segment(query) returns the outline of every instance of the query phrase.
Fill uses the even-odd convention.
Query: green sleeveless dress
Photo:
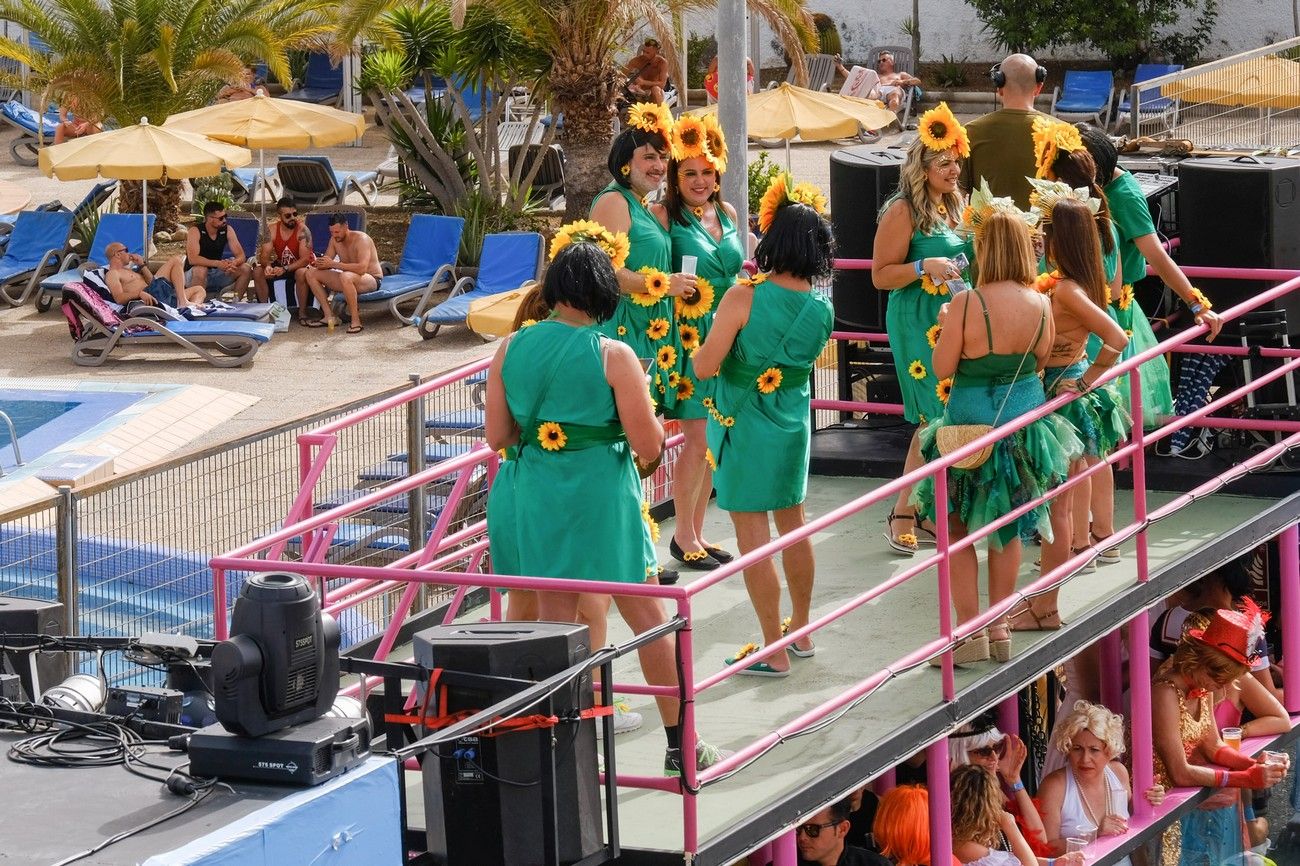
[[[692,255],[697,258],[696,275],[702,281],[707,282],[707,288],[702,288],[700,300],[693,305],[677,304],[677,324],[679,339],[686,357],[690,357],[707,336],[721,300],[740,274],[744,259],[741,237],[723,207],[714,205],[723,234],[716,242],[690,209],[682,210],[686,225],[674,221],[669,224],[672,244],[672,265],[674,272],[680,271],[683,255]],[[701,400],[712,393],[708,382],[692,381],[689,365],[682,374],[687,385],[679,387],[679,402],[671,416],[683,419],[698,419],[708,417]]]
[[[802,503],[805,497],[810,449],[810,374],[832,331],[833,311],[830,302],[816,293],[790,290],[766,280],[756,285],[748,323],[741,329],[716,378],[707,432],[708,447],[715,467],[714,480],[719,508],[728,511],[757,512],[778,510]]]
[[[997,441],[985,463],[971,470],[953,469],[949,472],[949,508],[972,532],[1036,498],[1066,479],[1071,462],[1082,454],[1083,445],[1069,423],[1055,413]],[[940,458],[936,431],[946,424],[1004,424],[1042,405],[1046,400],[1030,346],[1030,355],[992,353],[976,358],[960,358],[944,415],[920,430],[921,453],[927,462]],[[1017,539],[1030,540],[1035,531],[1051,541],[1050,506],[1044,503],[989,536],[989,544],[997,550]],[[926,519],[935,520],[934,478],[927,478],[914,488],[913,501]],[[993,339],[988,311],[980,291],[972,290],[982,307],[990,347]],[[1033,345],[1040,339],[1047,320],[1044,313]]]
[[[933,347],[938,335],[937,317],[939,309],[950,300],[947,285],[941,285],[936,293],[932,294],[923,288],[923,280],[918,280],[900,289],[890,291],[886,316],[886,328],[903,400],[905,418],[914,425],[937,419],[945,409],[938,392],[939,380],[931,371]],[[927,234],[918,229],[911,238],[906,261],[911,262],[930,257],[954,257],[964,252],[969,260],[974,261],[973,247],[970,239],[963,239],[945,224],[933,234]],[[963,271],[963,278],[970,282],[969,271]]]
[[[622,294],[614,317],[595,326],[600,333],[630,345],[640,359],[655,359],[650,368],[652,397],[658,410],[670,412],[678,401],[678,390],[683,372],[688,369],[677,330],[673,298],[666,295],[658,300]],[[631,220],[628,236],[630,250],[624,267],[633,272],[647,266],[667,274],[672,272],[671,240],[668,233],[631,190],[612,182],[596,196],[593,204],[606,194],[619,194],[626,200]]]
[[[488,498],[487,518],[493,569],[499,574],[629,582],[642,582],[657,567],[649,527],[642,514],[642,488],[605,374],[601,345],[603,338],[594,328],[574,328],[554,320],[547,320],[519,331],[511,340],[502,367],[507,404],[521,431],[516,457],[502,463]]]

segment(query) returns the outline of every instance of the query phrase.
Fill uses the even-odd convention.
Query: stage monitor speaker
[[[902,150],[880,150],[870,146],[857,146],[833,152],[830,158],[830,196],[832,225],[838,257],[872,259],[879,212],[884,203],[897,189],[901,167],[907,154]],[[833,283],[833,300],[837,329],[880,332],[885,330],[885,313],[888,293],[876,290],[869,270],[836,270]]]
[[[32,646],[35,642],[14,640],[4,636],[16,634],[37,634],[62,635],[66,633],[64,606],[60,603],[18,597],[0,596],[0,643],[9,646]],[[29,653],[18,651],[5,651],[0,662],[0,672],[18,674],[24,696],[33,701],[45,690],[62,682],[69,674],[69,654],[62,652]],[[35,664],[35,682],[33,682],[33,660]]]
[[[1246,156],[1234,158],[1212,158],[1182,161],[1179,170],[1182,264],[1227,267],[1300,269],[1300,160]],[[1223,310],[1259,293],[1268,283],[1234,280],[1215,280],[1206,287],[1218,310]],[[1300,299],[1293,296],[1271,307],[1286,310],[1289,334],[1300,334]]]
[[[576,725],[482,737],[465,737],[424,756],[423,771],[428,850],[437,863],[453,866],[541,866],[544,862],[543,810],[547,804],[540,784],[542,755],[539,737],[554,738],[560,862],[573,863],[598,852],[603,847],[594,722],[587,720]],[[590,656],[589,637],[585,625],[543,622],[493,622],[429,628],[413,635],[416,663],[429,668],[538,682]],[[592,680],[589,672],[526,713],[531,714],[590,708],[593,704]],[[482,709],[508,696],[449,686],[446,713]]]

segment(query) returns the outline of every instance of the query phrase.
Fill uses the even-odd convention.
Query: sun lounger
[[[42,278],[58,269],[60,258],[67,248],[75,217],[71,211],[56,212],[23,211],[10,234],[10,239],[0,260],[0,298],[13,306],[21,306],[34,296]]]
[[[1066,70],[1063,85],[1054,89],[1050,113],[1058,118],[1064,115],[1084,118],[1103,128],[1107,126],[1111,102],[1114,95],[1114,83],[1113,74],[1110,70],[1098,71]]]
[[[359,296],[359,303],[370,306],[379,303],[387,303],[391,313],[405,324],[410,324],[432,306],[432,293],[440,287],[449,289],[455,280],[455,266],[465,220],[461,217],[419,214],[412,216],[405,241],[399,268],[396,273],[384,276],[380,290]],[[414,315],[403,314],[398,308],[416,301]]]
[[[100,219],[89,250],[85,254],[71,253],[63,259],[59,271],[42,279],[37,299],[37,307],[42,312],[48,311],[59,296],[64,286],[78,279],[83,271],[107,265],[106,247],[113,242],[124,243],[131,254],[142,255],[142,236],[139,214],[103,214]],[[148,214],[147,233],[152,237],[155,214]]]
[[[1180,100],[1174,97],[1166,97],[1148,90],[1143,93],[1139,105],[1139,121],[1158,120],[1162,123],[1164,130],[1168,130],[1178,123]],[[1139,64],[1134,74],[1134,82],[1139,83],[1182,71],[1185,67],[1181,64]],[[1132,110],[1129,90],[1125,89],[1121,94],[1115,113],[1115,125],[1123,132],[1129,132],[1122,128],[1131,116]]]
[[[300,204],[343,203],[350,191],[355,189],[361,196],[366,205],[371,204],[370,196],[377,193],[379,176],[377,171],[336,171],[327,156],[283,157],[278,159],[277,174],[284,194],[293,198]]]
[[[323,255],[327,248],[330,240],[329,221],[333,215],[342,214],[346,217],[349,230],[366,232],[366,212],[362,207],[347,205],[329,205],[317,207],[305,214],[305,223],[311,235],[314,255]]]
[[[444,324],[464,323],[471,303],[476,299],[515,289],[528,282],[536,280],[541,269],[543,246],[542,237],[534,232],[507,232],[487,235],[484,239],[478,278],[465,277],[457,281],[446,300],[427,314],[420,317],[418,324],[422,338],[431,339]]]
[[[166,346],[178,347],[191,352],[214,366],[231,367],[250,363],[260,346],[269,340],[274,328],[270,324],[230,321],[191,321],[162,323],[152,319],[137,317],[121,319],[103,299],[84,283],[71,282],[62,291],[62,308],[74,342],[71,357],[79,366],[100,366],[119,347],[145,346],[149,347]]]
[[[230,170],[232,186],[232,198],[238,203],[255,203],[263,189],[269,194],[271,202],[281,197],[278,173],[276,166],[271,166],[263,171],[256,168],[242,168]]]
[[[321,52],[314,52],[309,55],[304,78],[300,86],[284,94],[281,98],[320,104],[333,104],[338,102],[342,91],[344,76],[342,64],[333,65],[328,54]]]
[[[27,167],[35,167],[38,163],[38,139],[42,138],[45,145],[52,144],[58,120],[57,115],[41,115],[16,100],[9,100],[0,106],[0,118],[19,131],[19,135],[12,140],[9,147],[11,156],[16,164]]]

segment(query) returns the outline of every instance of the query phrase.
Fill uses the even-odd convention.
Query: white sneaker
[[[616,697],[613,706],[614,731],[616,735],[634,731],[640,728],[644,722],[641,714],[631,711],[629,706],[625,699]]]

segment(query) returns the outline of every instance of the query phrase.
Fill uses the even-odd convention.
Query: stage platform
[[[1060,632],[1015,633],[1012,662],[1004,665],[989,662],[957,670],[957,701],[941,703],[939,670],[926,666],[902,673],[826,728],[785,742],[730,778],[706,787],[700,795],[700,864],[728,864],[860,782],[905,759],[945,733],[1211,567],[1250,548],[1300,519],[1300,495],[1293,484],[1289,497],[1218,494],[1196,501],[1150,528],[1151,582],[1138,587],[1131,542],[1121,563],[1076,576],[1061,592],[1060,611],[1067,624]],[[786,679],[734,678],[705,693],[698,704],[697,722],[704,738],[724,748],[740,748],[831,698],[938,635],[934,570],[866,605],[818,634],[816,657],[792,660],[792,675]],[[914,560],[892,554],[883,537],[888,506],[882,504],[816,537],[817,577],[813,615],[825,614],[851,596],[894,575]],[[682,799],[665,792],[622,789],[619,799],[623,863],[682,863]],[[700,676],[708,675],[743,643],[757,639],[758,630],[740,574],[701,596],[694,603],[694,639]],[[659,774],[665,742],[652,699],[632,696],[630,706],[647,718],[641,730],[617,737],[619,771],[641,775]],[[821,515],[885,483],[881,478],[813,476],[806,505],[810,517]],[[734,550],[734,535],[727,515],[711,506],[705,531],[711,541]],[[418,777],[409,775],[410,822],[423,823]],[[1037,578],[1037,547],[1027,547],[1020,585]],[[1132,520],[1132,494],[1117,493],[1117,524]],[[635,658],[617,663],[620,680],[641,681]],[[672,519],[662,522],[660,561],[667,563]],[[611,616],[610,641],[620,642],[630,635],[618,617]],[[1156,509],[1178,494],[1152,492],[1148,507]],[[475,620],[484,615],[481,608],[466,617]],[[701,573],[683,571],[683,582]]]

